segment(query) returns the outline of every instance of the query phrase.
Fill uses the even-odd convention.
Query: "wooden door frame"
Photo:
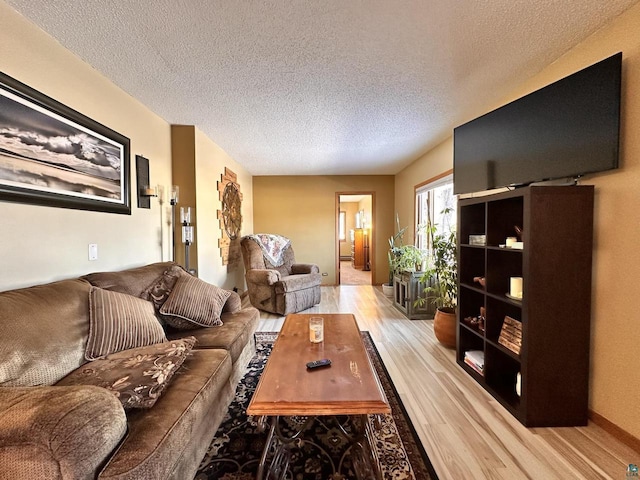
[[[375,271],[376,267],[375,256],[376,245],[374,232],[377,224],[376,213],[376,191],[341,191],[335,193],[335,262],[336,282],[337,286],[341,286],[340,271],[340,248],[339,229],[340,197],[343,195],[366,195],[371,196],[371,221],[372,225],[370,229],[370,247],[369,251],[371,279],[371,285],[375,285]]]

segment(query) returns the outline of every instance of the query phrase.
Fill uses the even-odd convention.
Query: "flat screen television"
[[[534,182],[562,178],[576,178],[586,174],[618,168],[621,76],[622,52],[610,57],[454,129],[454,193],[459,194],[488,190],[499,187],[526,185]]]

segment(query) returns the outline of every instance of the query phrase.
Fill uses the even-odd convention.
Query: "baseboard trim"
[[[588,414],[589,419],[616,438],[629,447],[640,453],[640,439],[634,436],[621,428],[601,415],[589,409]]]

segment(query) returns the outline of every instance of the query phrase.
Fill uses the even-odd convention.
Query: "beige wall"
[[[415,187],[452,169],[453,161],[453,139],[449,138],[408,166],[395,176],[395,207],[398,214],[401,228],[408,227],[404,237],[404,244],[413,244],[416,226],[415,221]]]
[[[188,270],[198,270],[198,248],[200,244],[197,240],[197,235],[199,231],[198,218],[198,212],[195,208],[196,204],[196,130],[194,126],[188,125],[171,125],[172,172],[172,183],[178,187],[178,202],[175,208],[175,220],[177,228],[173,229],[173,234],[175,245],[175,255],[174,260],[186,268],[186,249],[182,241],[182,232],[179,226],[181,222],[181,209],[191,208],[191,223],[195,231],[195,241],[189,246],[189,261]]]
[[[236,174],[241,193],[243,197],[241,210],[243,219],[241,235],[252,229],[253,222],[252,203],[252,184],[251,175],[197,128],[190,125],[172,125],[173,180],[180,188],[180,199],[178,207],[192,207],[192,224],[195,229],[195,241],[190,247],[190,258],[189,267],[196,269],[199,277],[205,281],[229,289],[236,287],[240,291],[245,290],[244,269],[241,259],[234,264],[224,265],[218,243],[221,237],[221,231],[218,215],[221,205],[218,189],[218,183],[227,168]],[[176,261],[185,266],[185,252],[180,229],[176,229],[175,235],[177,244]],[[175,215],[179,222],[179,214]]]
[[[151,183],[165,185],[167,190],[172,183],[182,184],[179,206],[195,206],[196,242],[192,251],[200,278],[223,287],[244,289],[244,271],[241,264],[227,273],[227,266],[223,266],[218,245],[220,233],[216,211],[221,207],[216,186],[226,166],[237,174],[243,197],[243,234],[252,231],[252,177],[212,141],[196,128],[187,126],[190,145],[190,168],[178,170],[191,178],[188,182],[178,175],[172,180],[171,126],[56,42],[0,1],[0,70],[26,84],[130,138],[131,144],[131,166],[132,216],[0,202],[1,223],[0,252],[2,259],[0,291],[79,275],[98,270],[113,270],[171,259],[168,221],[171,210],[166,202],[161,213],[158,201],[152,198],[150,210],[137,208],[135,168],[135,154],[149,158]],[[99,261],[88,262],[88,243],[98,243]],[[178,230],[177,260],[183,260],[183,244]]]
[[[278,233],[291,239],[298,261],[316,263],[327,276],[323,277],[323,284],[336,284],[336,215],[337,207],[335,193],[374,193],[375,217],[373,221],[374,235],[374,283],[381,284],[388,280],[387,240],[393,233],[394,176],[258,176],[253,178],[254,233]]]
[[[365,196],[358,204],[358,210],[364,212],[365,217],[362,221],[361,228],[369,228],[371,223],[372,215],[372,196]]]
[[[350,231],[354,229],[356,224],[355,218],[357,211],[358,213],[359,205],[357,202],[342,202],[339,210],[345,211],[346,237],[345,241],[340,242],[340,256],[351,257],[351,242]]]
[[[596,185],[594,274],[593,293],[591,383],[590,405],[593,410],[640,439],[640,358],[638,354],[639,325],[637,317],[640,284],[635,279],[640,268],[640,251],[637,240],[640,236],[640,223],[637,219],[640,211],[640,135],[640,46],[640,3],[571,51],[522,88],[518,95],[551,82],[619,51],[623,51],[623,73],[621,147],[621,166],[617,171],[588,178],[584,183]]]
[[[151,210],[137,208],[135,168],[135,155],[139,154],[149,158],[151,184],[171,185],[170,125],[61,46],[58,42],[27,21],[4,3],[0,1],[0,70],[35,89],[128,137],[131,142],[131,154],[132,216],[0,202],[1,235],[0,240],[0,291],[74,276],[98,270],[109,270],[167,259],[169,254],[168,231],[164,223],[161,252],[160,221],[160,208],[157,200],[151,199]],[[88,262],[88,243],[98,243],[99,257],[97,261]]]
[[[640,250],[638,246],[640,197],[640,89],[640,3],[559,59],[499,103],[490,107],[487,112],[620,51],[623,52],[622,124],[621,135],[621,164],[618,170],[589,177],[580,183],[596,185],[594,249],[590,403],[591,409],[636,437],[640,438],[640,358],[638,354],[639,328],[637,300],[640,296],[640,282],[636,281],[640,267]],[[453,160],[452,140],[449,139],[398,174],[396,178],[396,206],[401,216],[401,224],[409,223],[413,215],[413,186],[450,168]]]
[[[198,228],[196,234],[196,241],[198,245],[198,273],[200,278],[221,287],[231,289],[236,286],[240,291],[245,290],[244,271],[242,259],[233,267],[223,266],[218,241],[222,237],[217,212],[221,207],[217,186],[226,167],[233,171],[236,175],[242,197],[242,223],[241,236],[252,232],[253,224],[253,197],[252,176],[213,141],[196,128],[196,207]]]

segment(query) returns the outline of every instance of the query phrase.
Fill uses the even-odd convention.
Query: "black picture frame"
[[[12,202],[131,215],[130,180],[130,139],[117,132],[7,75],[0,71],[0,201]]]

